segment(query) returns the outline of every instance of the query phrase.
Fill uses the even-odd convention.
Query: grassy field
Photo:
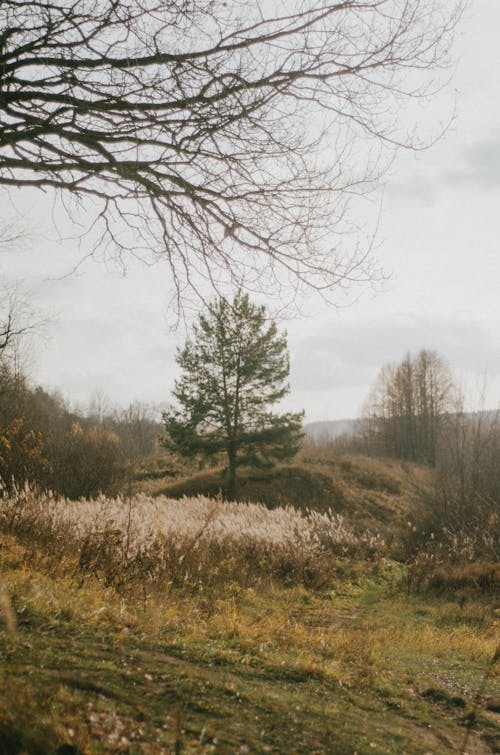
[[[178,500],[144,494],[76,502],[22,489],[0,500],[0,755],[123,753],[159,755],[163,753],[259,753],[435,755],[454,752],[472,755],[500,752],[500,725],[498,564],[491,560],[448,564],[425,558],[408,565],[394,559],[404,547],[386,536],[402,537],[406,514],[414,509],[419,470],[358,459],[329,461],[317,457],[277,471],[274,478],[247,479],[247,491],[288,489],[287,506],[263,506],[194,496]],[[311,511],[304,505],[313,486],[320,492],[334,491],[342,505]],[[182,482],[185,492],[197,492],[197,479]]]
[[[496,753],[500,745],[498,676],[492,660],[497,646],[499,605],[488,599],[460,601],[433,597],[407,596],[401,588],[401,566],[380,562],[369,577],[340,575],[329,590],[318,592],[300,586],[284,587],[270,581],[247,589],[234,582],[218,590],[174,591],[146,599],[127,597],[64,565],[55,566],[50,557],[36,556],[11,536],[3,535],[0,541],[2,625],[0,632],[1,679],[0,688],[0,753],[182,753],[406,753]]]

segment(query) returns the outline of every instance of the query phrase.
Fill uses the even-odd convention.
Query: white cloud
[[[500,134],[496,134],[465,146],[455,166],[443,172],[442,178],[447,185],[473,184],[482,189],[489,190],[500,187]]]
[[[478,321],[412,314],[397,314],[390,316],[377,317],[371,320],[347,317],[342,321],[336,319],[311,336],[297,338],[292,341],[292,388],[302,391],[320,392],[327,390],[334,391],[351,387],[363,387],[368,390],[370,381],[379,369],[387,363],[400,361],[408,351],[414,353],[423,348],[435,350],[448,361],[452,369],[477,375],[489,374],[493,375],[500,374],[500,350],[497,336],[500,323],[487,324]]]

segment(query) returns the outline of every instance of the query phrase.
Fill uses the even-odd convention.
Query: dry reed
[[[291,507],[270,509],[260,504],[225,502],[199,497],[178,500],[140,495],[128,499],[99,497],[89,500],[73,501],[26,488],[14,491],[0,500],[0,528],[15,535],[37,558],[40,553],[53,564],[68,562],[78,573],[91,574],[116,588],[140,583],[145,590],[153,586],[162,590],[178,587],[202,587],[229,580],[248,585],[264,579],[273,579],[292,584],[323,585],[332,580],[339,558],[376,558],[384,549],[383,539],[368,533],[358,533],[339,515],[333,512],[300,511]]]

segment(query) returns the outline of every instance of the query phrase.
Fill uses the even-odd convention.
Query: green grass
[[[464,606],[438,598],[402,595],[397,585],[398,570],[389,566],[376,578],[340,582],[335,591],[317,593],[298,587],[286,589],[270,582],[257,589],[245,589],[234,583],[196,595],[171,591],[165,600],[124,599],[114,591],[65,571],[51,574],[41,567],[30,566],[24,550],[12,538],[1,536],[0,561],[2,592],[0,631],[0,753],[183,753],[372,753],[415,754],[460,752],[469,727],[468,753],[492,753],[499,747],[498,682],[490,661],[496,649],[499,606],[482,600],[469,601]]]

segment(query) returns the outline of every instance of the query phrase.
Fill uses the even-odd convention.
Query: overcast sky
[[[351,305],[335,309],[311,300],[306,308],[308,315],[281,323],[288,331],[292,365],[291,392],[285,408],[305,409],[307,421],[356,417],[381,365],[401,359],[408,350],[436,349],[471,389],[479,391],[486,375],[489,386],[488,405],[500,405],[500,260],[499,249],[500,203],[500,3],[495,0],[472,0],[460,27],[451,92],[456,89],[456,118],[443,139],[425,153],[400,155],[386,179],[377,242],[377,257],[390,278],[375,291],[354,292],[360,296]],[[113,403],[124,405],[131,401],[167,402],[176,373],[175,350],[185,339],[185,331],[170,332],[173,319],[168,307],[169,274],[166,265],[147,268],[131,262],[125,275],[89,259],[74,274],[64,276],[82,255],[77,243],[68,239],[58,244],[49,233],[50,203],[38,196],[19,192],[12,195],[12,207],[3,206],[4,218],[19,213],[32,237],[21,248],[2,253],[3,274],[22,281],[39,307],[55,315],[45,343],[39,343],[32,368],[33,380],[49,388],[58,388],[70,401],[84,405],[97,390],[108,395]],[[59,221],[61,232],[65,237],[71,232],[69,224]],[[450,102],[450,88],[441,96]]]

